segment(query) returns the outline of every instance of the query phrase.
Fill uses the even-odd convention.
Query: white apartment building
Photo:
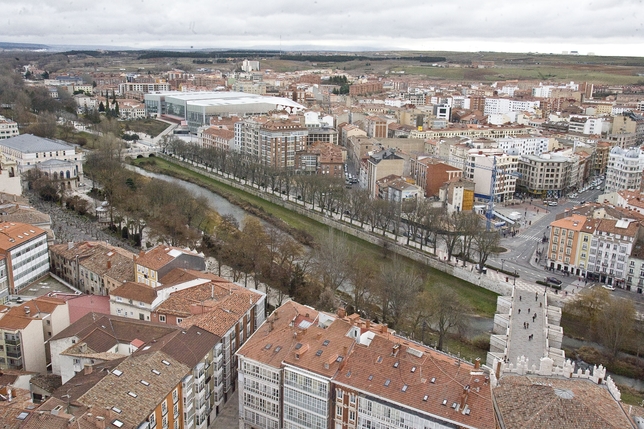
[[[489,149],[483,150],[473,149],[468,152],[464,177],[472,181],[476,184],[475,189],[475,198],[486,200],[490,200],[490,193],[493,177],[493,171],[496,167],[496,177],[494,191],[494,201],[497,202],[512,200],[516,188],[518,164],[519,156],[513,153],[507,154],[497,149]]]
[[[640,189],[642,174],[644,170],[644,152],[638,148],[624,149],[618,147],[614,147],[610,150],[606,172],[605,191],[608,192],[633,189]]]
[[[17,294],[31,283],[46,275],[49,271],[49,260],[47,238],[47,232],[35,226],[22,223],[0,222],[0,253],[4,254],[8,275],[9,294]],[[0,301],[5,299],[0,295]]]
[[[637,239],[639,228],[638,222],[626,219],[617,220],[609,219],[602,219],[598,226],[592,239],[587,271],[590,278],[615,287],[625,287],[628,260]]]
[[[586,135],[600,135],[604,131],[609,131],[604,129],[604,119],[600,118],[585,117],[579,116],[571,116],[569,122],[569,132],[579,133]]]
[[[4,117],[5,116],[0,116],[0,139],[6,139],[20,135],[19,132],[17,123],[11,120]]]
[[[140,83],[126,82],[119,84],[119,94],[122,94],[135,92],[147,94],[151,93],[169,91],[171,90],[171,84],[163,82],[149,83]]]
[[[478,362],[474,365],[464,362],[454,365],[455,358],[397,336],[385,326],[363,320],[356,314],[347,316],[343,308],[335,314],[318,312],[312,308],[289,301],[277,309],[238,352],[239,429],[374,429],[449,428],[492,429],[496,427],[490,389],[485,375]]]
[[[517,136],[497,138],[496,141],[498,145],[498,148],[505,152],[511,149],[517,150],[519,156],[528,155],[540,155],[549,151],[553,145],[553,141],[551,138],[529,135],[524,135],[522,136]]]
[[[485,98],[484,113],[485,115],[502,114],[513,112],[523,112],[525,111],[533,113],[540,107],[540,101],[515,100],[507,98]]]

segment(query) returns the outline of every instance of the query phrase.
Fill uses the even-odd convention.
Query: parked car
[[[557,206],[558,204],[558,202],[556,201],[550,201],[548,204],[548,206]]]
[[[608,285],[602,285],[602,288],[606,289],[610,291],[614,291],[616,289],[612,286]]]
[[[562,283],[562,281],[556,278],[552,277],[547,277],[546,280],[546,282],[555,284],[556,285],[561,285]]]

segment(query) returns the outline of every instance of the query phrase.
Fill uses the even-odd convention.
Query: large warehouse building
[[[159,116],[164,115],[186,121],[191,132],[196,133],[198,128],[204,125],[209,125],[211,117],[237,115],[241,116],[248,115],[264,114],[276,110],[285,110],[291,113],[296,113],[306,108],[288,98],[266,96],[237,92],[178,92],[162,92],[145,94],[146,115],[151,116]]]

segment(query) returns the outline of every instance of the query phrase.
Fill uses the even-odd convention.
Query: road
[[[542,280],[547,276],[557,278],[562,281],[562,292],[574,293],[586,287],[590,287],[592,283],[586,284],[583,278],[579,281],[578,276],[566,276],[558,272],[548,272],[544,271],[545,261],[544,255],[538,260],[537,249],[545,254],[546,243],[541,242],[544,236],[549,237],[549,224],[555,220],[556,216],[582,202],[595,201],[602,191],[598,190],[591,190],[580,194],[573,200],[560,199],[557,206],[546,208],[541,200],[534,199],[532,205],[528,200],[521,204],[507,207],[512,210],[520,212],[528,222],[527,226],[522,226],[514,237],[508,236],[501,239],[500,245],[508,250],[504,253],[491,257],[488,263],[509,271],[515,270],[523,280],[531,282]],[[611,294],[633,301],[639,313],[644,315],[644,295],[618,288]]]

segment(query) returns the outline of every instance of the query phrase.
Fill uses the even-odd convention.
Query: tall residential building
[[[254,160],[264,165],[280,168],[295,169],[295,156],[296,152],[304,150],[307,144],[308,129],[299,123],[289,120],[280,120],[256,117],[246,119],[235,124],[234,149]]]
[[[516,175],[518,167],[518,156],[514,154],[507,154],[495,149],[481,150],[468,150],[465,172],[464,171],[465,178],[474,181],[476,184],[475,197],[483,200],[489,200],[493,177],[493,171],[496,167],[496,176],[494,190],[494,200],[497,202],[512,200],[515,192],[517,179]]]
[[[488,376],[479,367],[397,336],[385,326],[363,320],[356,314],[347,317],[342,309],[336,314],[326,313],[289,301],[276,310],[238,352],[239,362],[239,429],[262,428],[324,429],[393,428],[496,428]]]
[[[29,224],[9,222],[0,222],[0,256],[4,256],[7,272],[8,290],[0,291],[0,302],[4,302],[8,294],[17,294],[33,282],[46,275],[49,271],[49,262],[47,238],[47,234],[44,230]]]
[[[569,188],[572,166],[572,162],[569,157],[548,153],[539,156],[535,155],[525,155],[520,158],[518,165],[518,170],[521,175],[518,181],[518,186],[522,191],[526,192],[535,197],[559,197]]]
[[[515,100],[507,98],[485,98],[484,115],[503,114],[513,112],[521,112],[525,111],[533,113],[540,107],[540,101]]]
[[[644,152],[638,148],[632,148],[627,150],[619,147],[614,147],[610,150],[606,172],[605,191],[608,192],[624,190],[639,190],[642,178],[642,173],[644,170]]]

